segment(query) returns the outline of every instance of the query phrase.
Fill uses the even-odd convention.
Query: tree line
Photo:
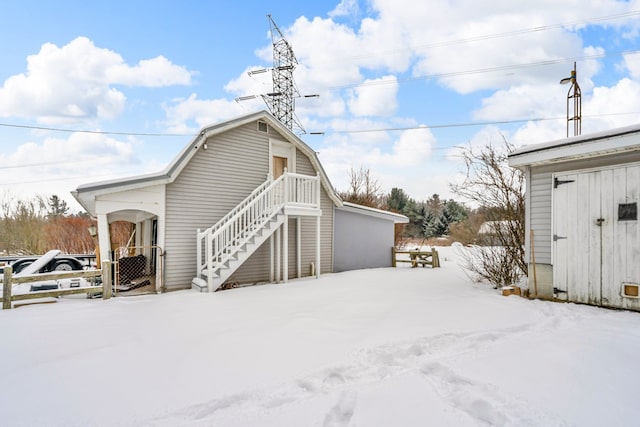
[[[508,167],[507,155],[515,148],[504,139],[502,146],[489,144],[478,149],[469,146],[460,152],[467,169],[465,182],[450,185],[452,192],[473,206],[451,199],[443,199],[436,193],[421,201],[411,198],[402,188],[394,188],[384,195],[377,180],[368,169],[349,170],[349,188],[339,193],[343,200],[403,214],[409,218],[409,224],[396,226],[396,244],[445,244],[451,242],[477,246],[465,256],[466,268],[480,279],[497,285],[512,284],[527,274],[528,265],[525,259],[524,212],[524,177],[522,172]],[[37,196],[29,200],[19,200],[5,196],[0,205],[0,254],[15,255],[41,254],[52,249],[58,249],[66,253],[93,253],[97,244],[87,230],[95,221],[85,213],[70,214],[67,203],[55,195],[48,197]],[[109,224],[113,249],[126,245],[132,235],[132,225],[126,221]],[[449,241],[428,242],[427,240],[444,237]],[[490,225],[487,232],[479,233],[483,224]]]
[[[30,199],[20,199],[5,195],[0,205],[0,254],[9,255],[39,255],[53,249],[58,249],[67,254],[91,254],[95,252],[96,243],[94,239],[89,233],[88,229],[91,224],[95,225],[95,221],[86,212],[71,213],[68,204],[56,194],[48,197],[38,195]],[[129,236],[130,228],[129,223],[115,223],[111,225],[112,241],[126,243]]]
[[[381,185],[369,169],[349,169],[349,190],[339,192],[342,199],[346,201],[402,214],[410,220],[408,224],[398,226],[396,232],[396,244],[399,245],[436,238],[446,237],[450,240],[459,241],[465,244],[478,243],[476,236],[481,225],[487,216],[487,210],[483,208],[473,209],[458,201],[451,199],[443,199],[436,192],[424,200],[417,200],[409,196],[403,188],[394,187],[386,194],[381,191]]]
[[[396,245],[426,243],[427,239],[447,237],[448,242],[458,242],[462,244],[461,249],[464,268],[479,281],[486,281],[497,287],[516,283],[529,273],[525,253],[525,182],[523,173],[508,166],[508,154],[516,148],[504,138],[501,144],[488,144],[478,148],[470,145],[461,149],[460,155],[466,167],[466,175],[462,183],[450,185],[452,192],[475,207],[470,209],[467,204],[451,200],[443,200],[437,193],[422,201],[413,200],[402,188],[392,188],[389,193],[383,194],[377,180],[368,169],[351,169],[349,173],[350,181],[348,189],[340,193],[343,200],[400,213],[409,218],[409,224],[396,226]],[[423,242],[415,242],[416,237]],[[436,244],[445,243],[437,240]]]

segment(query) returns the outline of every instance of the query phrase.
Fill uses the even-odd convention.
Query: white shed
[[[529,289],[533,296],[602,306],[640,310],[639,288],[640,284],[640,228],[638,224],[638,204],[640,196],[640,125],[627,127],[540,144],[527,146],[517,150],[509,156],[509,164],[524,171],[527,183],[526,200],[526,225]]]

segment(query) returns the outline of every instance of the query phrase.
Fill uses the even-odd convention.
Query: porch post
[[[321,246],[320,242],[321,236],[321,217],[317,215],[316,226],[317,230],[316,243],[316,278],[319,278],[320,274],[321,264],[320,265],[321,259],[320,254]]]
[[[289,219],[288,215],[285,215],[285,219],[283,225],[283,281],[285,284],[288,280],[288,250],[289,242],[288,236],[289,232],[288,228]]]
[[[274,278],[274,235],[269,236],[270,250],[270,263],[269,261],[270,268],[269,279],[271,283],[273,283],[275,279]]]
[[[281,276],[281,235],[280,231],[282,230],[278,227],[275,232],[275,236],[276,240],[275,245],[276,245],[275,252],[276,263],[275,268],[275,283],[279,283]]]
[[[111,258],[111,245],[110,240],[109,225],[106,214],[97,214],[98,232],[98,238],[99,244],[100,258],[102,262],[107,261],[113,261]]]
[[[164,258],[165,242],[165,216],[164,213],[156,217],[157,225],[156,244],[158,248],[156,252],[156,292],[159,293],[163,291],[166,287],[164,280],[165,256]],[[149,227],[146,233],[151,237],[152,232],[151,221],[149,221]],[[149,244],[151,244],[151,240],[149,240]],[[206,257],[204,261],[206,263]],[[195,277],[200,277],[199,275]]]
[[[302,270],[301,259],[301,218],[299,215],[296,219],[296,256],[297,276],[298,278],[302,277],[301,270]]]

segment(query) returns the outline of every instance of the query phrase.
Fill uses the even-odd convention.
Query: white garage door
[[[636,307],[639,301],[633,298],[634,287],[640,280],[640,231],[638,225],[638,208],[640,181],[640,165],[576,173],[558,174],[554,176],[553,203],[553,274],[557,297],[571,301],[617,307]],[[628,296],[622,296],[625,289]]]

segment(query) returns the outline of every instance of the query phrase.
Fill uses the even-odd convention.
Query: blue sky
[[[298,99],[296,113],[307,132],[325,132],[321,135],[302,135],[302,139],[316,150],[335,187],[346,190],[349,168],[369,167],[386,191],[401,186],[414,198],[425,199],[434,193],[449,198],[449,183],[459,180],[464,169],[454,147],[499,142],[503,136],[518,146],[564,138],[567,88],[558,82],[569,75],[575,60],[583,96],[583,134],[636,123],[640,112],[640,57],[639,51],[640,1],[613,1],[463,2],[391,0],[324,0],[311,2],[238,0],[233,2],[174,1],[117,1],[87,3],[68,1],[28,1],[3,3],[0,48],[3,53],[0,71],[0,196],[3,200],[57,194],[77,208],[69,192],[84,183],[162,170],[201,127],[267,107],[260,100],[236,102],[236,97],[270,92],[269,74],[250,77],[246,71],[271,66],[268,13],[272,15],[292,46],[299,62],[294,75],[300,94],[319,94],[320,98]],[[34,128],[100,131],[113,133],[67,132]],[[482,124],[513,121],[508,124]]]

